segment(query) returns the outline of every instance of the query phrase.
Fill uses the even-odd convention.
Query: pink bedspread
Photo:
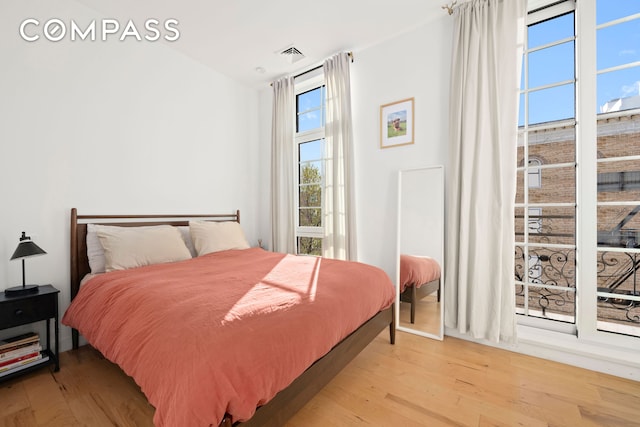
[[[429,257],[419,257],[402,254],[400,256],[400,292],[404,291],[406,287],[414,285],[419,288],[422,285],[437,279],[440,278],[441,272],[440,266],[437,261]]]
[[[155,408],[154,423],[158,426],[216,426],[227,411],[236,422],[249,419],[257,407],[267,402],[340,341],[394,300],[394,288],[386,273],[377,268],[358,263],[271,253],[258,248],[214,253],[183,262],[164,264],[102,274],[83,285],[61,322],[77,329],[96,348],[134,379]]]

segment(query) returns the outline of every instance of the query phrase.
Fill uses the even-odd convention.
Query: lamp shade
[[[5,296],[17,296],[31,293],[38,292],[39,288],[37,285],[27,285],[25,277],[25,263],[24,259],[27,258],[46,254],[46,252],[30,240],[32,239],[23,232],[20,238],[20,243],[9,260],[22,259],[22,286],[18,286],[5,289]]]
[[[25,258],[46,254],[46,252],[33,242],[29,236],[26,236],[25,232],[22,232],[19,245],[14,252],[10,260]]]

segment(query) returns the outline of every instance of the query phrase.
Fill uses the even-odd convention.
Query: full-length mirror
[[[398,270],[396,303],[397,309],[397,329],[437,339],[443,339],[444,304],[443,300],[444,268],[444,166],[432,166],[418,169],[400,170],[398,180],[398,231],[397,260]]]

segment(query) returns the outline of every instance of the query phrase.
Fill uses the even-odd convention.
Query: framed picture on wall
[[[383,105],[380,108],[380,143],[381,148],[387,148],[413,144],[414,142],[414,98],[409,98],[403,100]]]

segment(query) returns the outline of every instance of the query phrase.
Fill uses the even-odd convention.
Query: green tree
[[[321,171],[318,166],[312,163],[301,165],[300,177],[299,198],[299,225],[303,226],[318,227],[322,226],[322,213],[321,209],[322,193],[322,176]],[[322,239],[310,237],[299,237],[298,240],[299,253],[305,254],[318,255],[322,255]]]

